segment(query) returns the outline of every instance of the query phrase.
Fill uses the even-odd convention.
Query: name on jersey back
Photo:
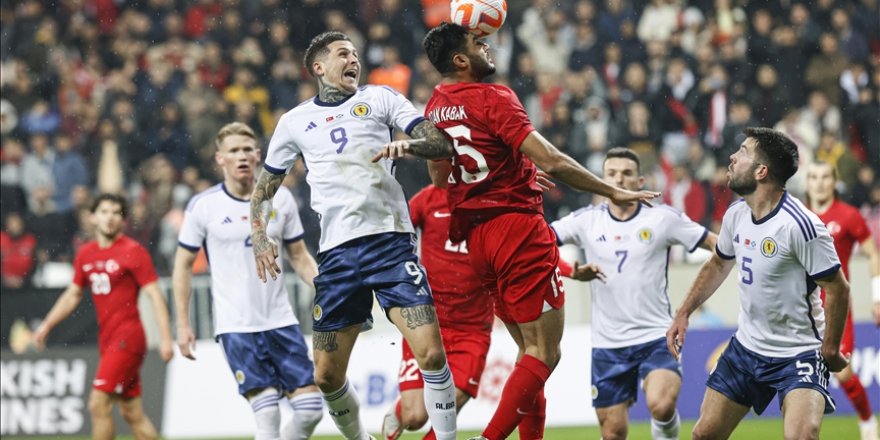
[[[467,119],[463,104],[458,106],[450,106],[438,107],[430,111],[428,115],[429,119],[435,124],[441,122],[453,120],[455,121]]]

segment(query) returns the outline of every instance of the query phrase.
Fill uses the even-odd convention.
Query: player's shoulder
[[[677,208],[670,205],[663,203],[665,204],[642,205],[641,207],[647,215],[655,216],[670,217],[682,217],[683,212]]]
[[[843,217],[850,218],[850,216],[857,216],[861,217],[861,212],[856,207],[845,202],[839,199],[835,199],[833,208]]]
[[[818,237],[818,232],[816,225],[824,225],[817,215],[811,211],[799,200],[786,192],[783,195],[778,208],[782,217],[789,228],[792,232],[796,232],[802,236],[805,241],[810,241]]]
[[[608,212],[608,205],[605,203],[601,203],[597,204],[593,204],[582,207],[570,213],[567,217],[573,219],[582,220],[586,220],[594,218],[594,217],[603,215]]]
[[[88,257],[90,254],[95,252],[98,248],[98,244],[97,240],[90,240],[82,245],[78,250],[76,256],[78,258]]]
[[[187,212],[193,212],[197,206],[200,206],[205,203],[210,203],[209,201],[218,196],[222,196],[223,192],[223,188],[221,183],[219,183],[193,196],[188,203],[186,209]]]
[[[126,235],[121,234],[117,240],[118,245],[121,250],[128,251],[135,251],[139,252],[141,251],[146,252],[146,248],[140,243],[136,240]]]

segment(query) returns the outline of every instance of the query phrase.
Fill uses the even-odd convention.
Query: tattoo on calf
[[[400,311],[402,317],[406,320],[406,324],[409,329],[415,329],[420,326],[432,324],[436,322],[436,317],[434,307],[428,304],[411,307],[403,308]]]
[[[313,349],[328,352],[333,352],[338,349],[338,345],[336,339],[337,332],[333,331],[334,332],[313,332]]]

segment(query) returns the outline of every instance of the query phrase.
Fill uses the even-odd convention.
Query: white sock
[[[442,369],[435,371],[421,370],[425,385],[424,390],[424,400],[429,419],[438,440],[454,440],[456,436],[456,421],[455,390],[451,372],[446,363]]]
[[[254,413],[256,427],[255,440],[280,440],[280,413],[278,404],[279,394],[277,390],[273,388],[267,388],[248,400]]]
[[[651,428],[652,438],[655,440],[661,440],[678,439],[679,434],[680,420],[679,414],[676,409],[675,415],[669,420],[664,422],[651,418]]]
[[[314,392],[296,395],[288,400],[293,412],[292,421],[283,427],[281,435],[283,440],[306,440],[310,438],[315,428],[322,418],[323,414],[323,401],[320,393]]]
[[[339,430],[347,440],[365,440],[369,438],[359,419],[359,405],[358,398],[354,389],[346,379],[346,383],[338,390],[327,394],[323,394],[323,398],[327,405],[329,414]]]

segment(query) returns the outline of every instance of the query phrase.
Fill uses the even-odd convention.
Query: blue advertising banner
[[[683,419],[697,419],[706,387],[705,383],[716,362],[736,329],[726,328],[724,329],[694,329],[688,331],[683,356],[683,381],[682,388],[678,401],[678,410]],[[856,348],[852,355],[851,364],[855,373],[859,376],[875,411],[880,407],[880,329],[870,323],[856,323],[855,328],[855,342]],[[836,415],[848,415],[855,414],[854,409],[833,374],[829,384],[837,408]],[[650,416],[645,404],[644,392],[640,391],[638,401],[631,411],[630,415],[633,420],[649,420]],[[781,417],[779,401],[775,398],[762,415],[768,417]]]

